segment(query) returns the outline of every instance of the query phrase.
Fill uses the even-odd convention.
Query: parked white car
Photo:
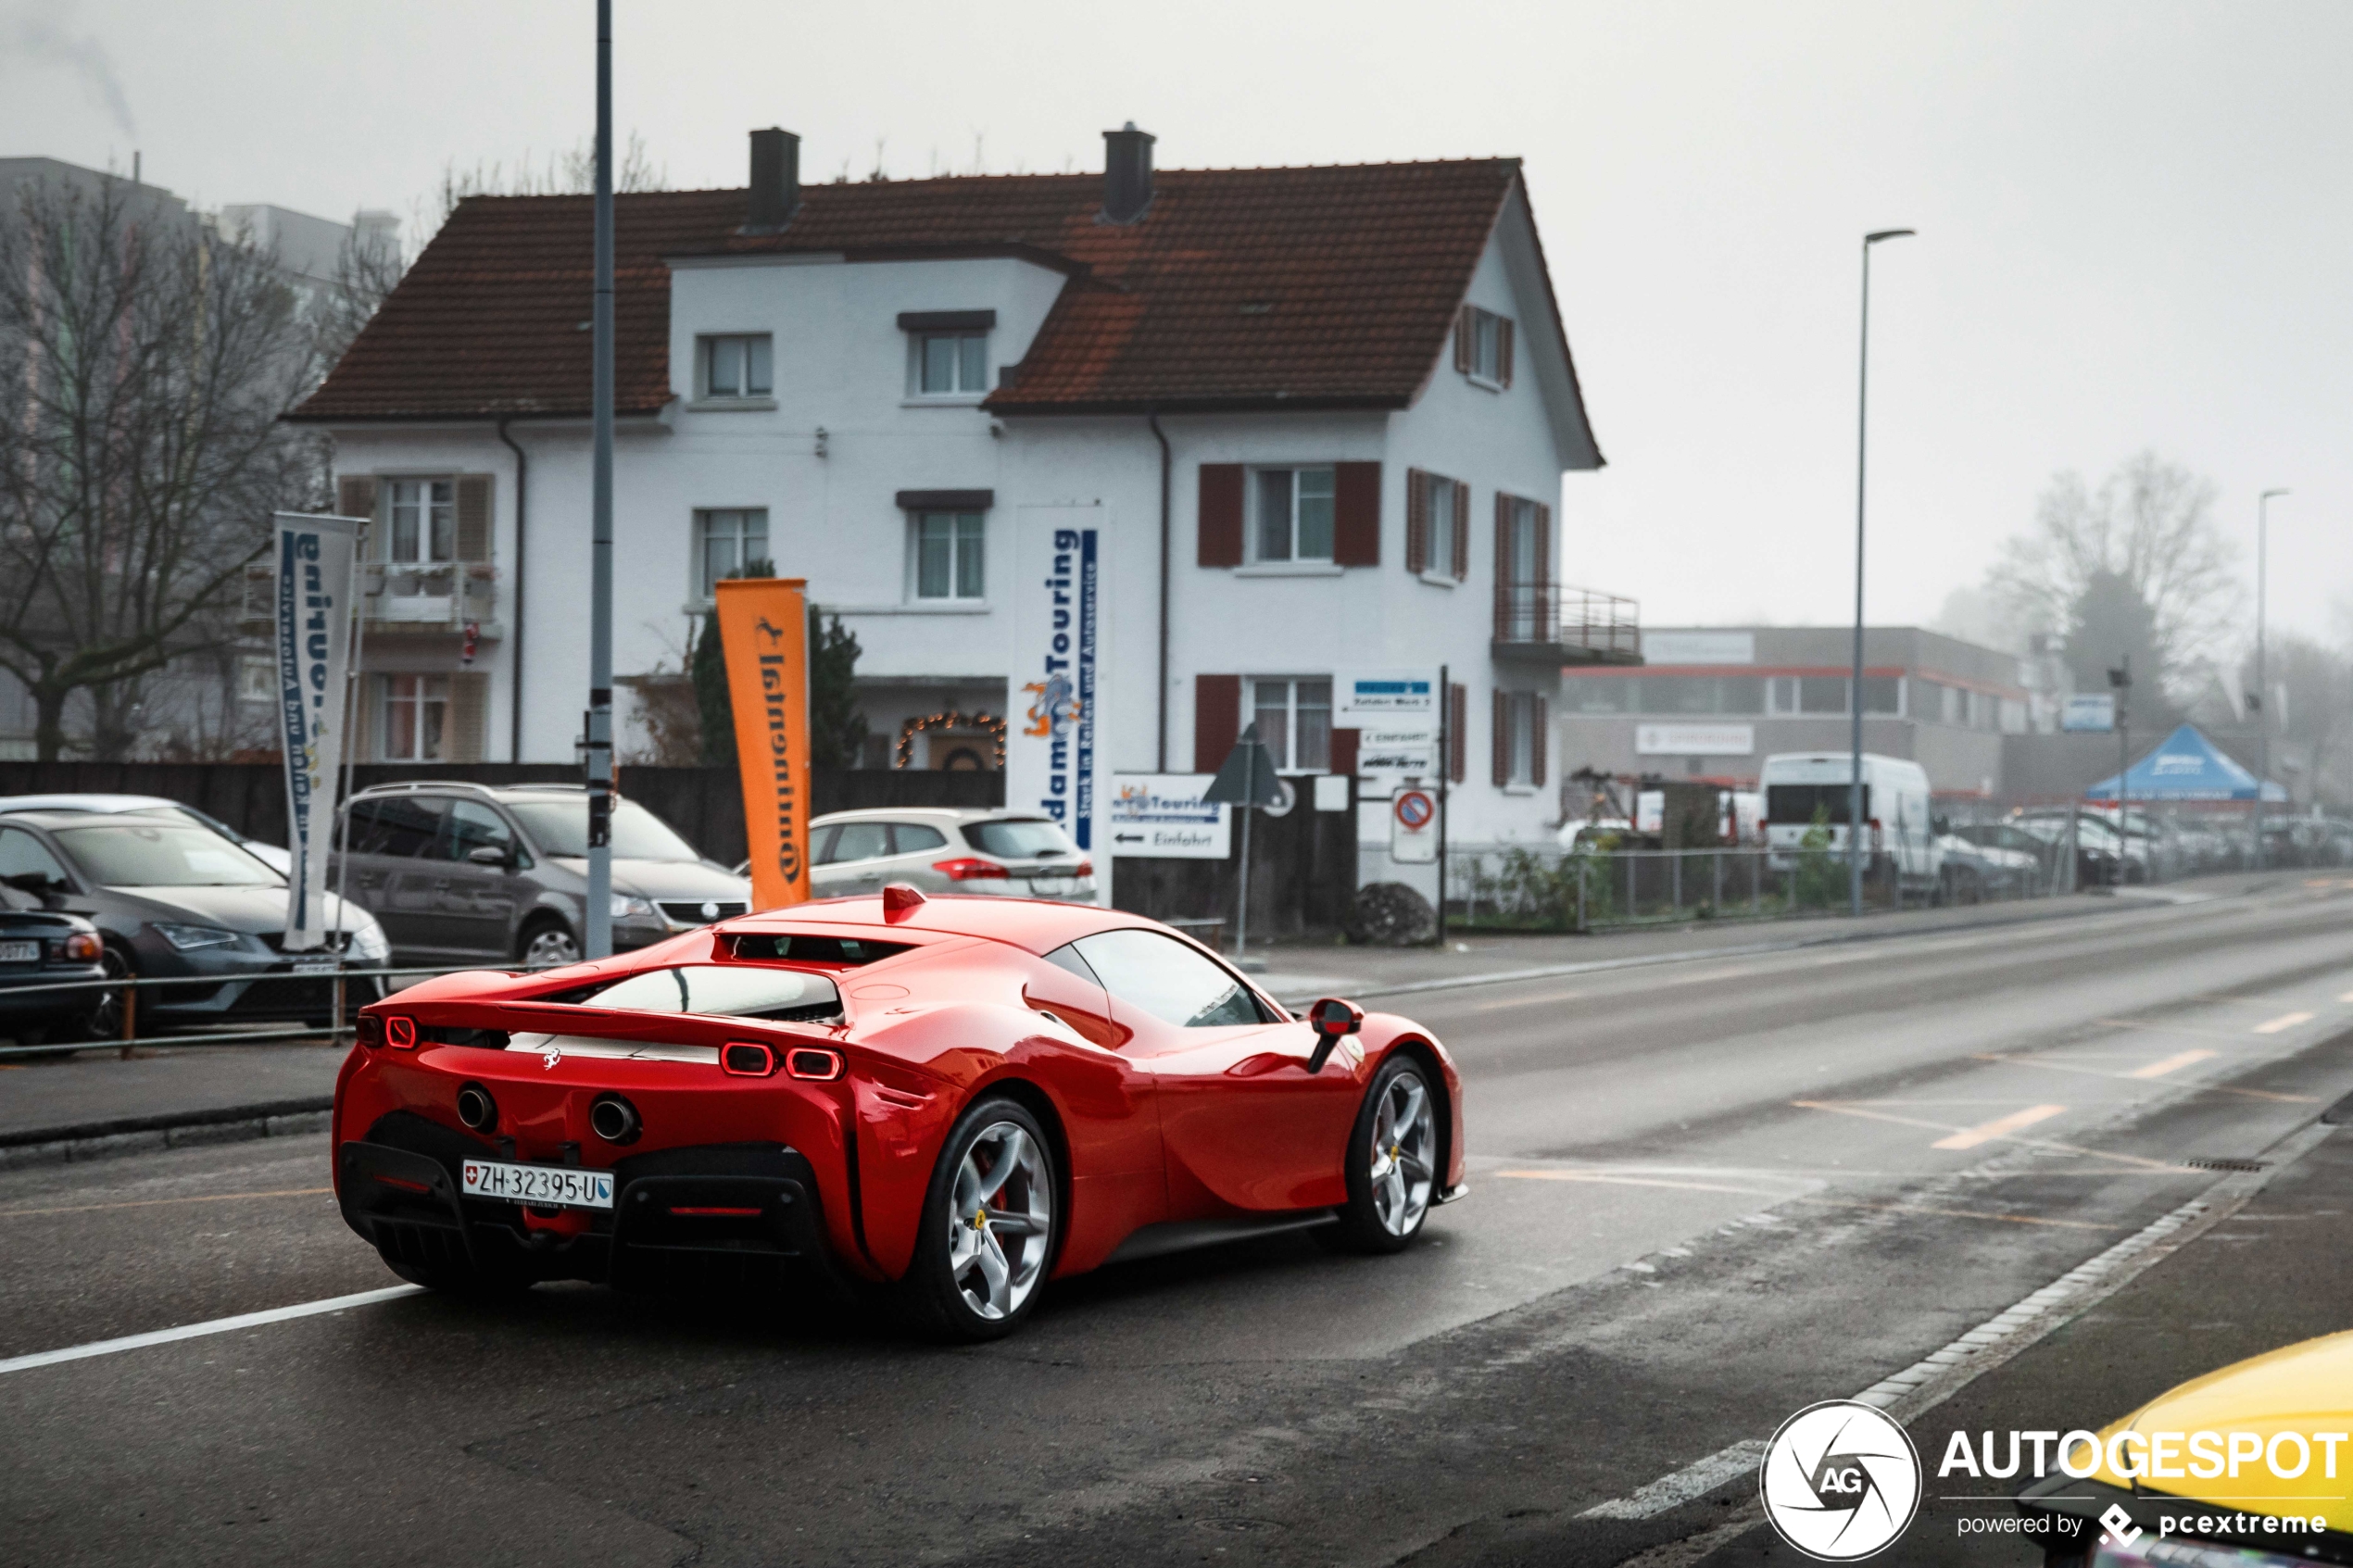
[[[926,892],[1013,896],[1081,903],[1099,902],[1099,886],[1092,863],[1058,824],[1033,812],[1008,809],[894,808],[825,813],[811,822],[812,895],[820,898],[876,893],[887,883],[906,883]]]
[[[81,811],[109,814],[132,812],[170,814],[199,824],[226,838],[283,875],[290,874],[292,862],[288,849],[250,838],[195,808],[167,797],[111,793],[61,793],[56,794],[0,797],[0,814],[15,811]]]

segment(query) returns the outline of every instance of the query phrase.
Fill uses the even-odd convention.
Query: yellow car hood
[[[2274,1432],[2294,1431],[2309,1441],[2317,1432],[2353,1434],[2353,1331],[2300,1342],[2218,1370],[2175,1387],[2100,1434],[2104,1446],[2115,1433],[2252,1433],[2268,1444]],[[2267,1514],[2323,1517],[2331,1530],[2353,1532],[2353,1439],[2335,1445],[2335,1478],[2326,1477],[2323,1446],[2312,1444],[2309,1469],[2296,1478],[2276,1477],[2262,1461],[2243,1464],[2237,1477],[2141,1477],[2142,1488],[2230,1509]],[[2095,1480],[2128,1489],[2134,1481],[2113,1471],[2105,1461]]]

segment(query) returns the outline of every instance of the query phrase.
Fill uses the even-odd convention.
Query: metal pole
[[[2259,546],[2256,670],[2257,715],[2259,736],[2259,773],[2253,812],[2255,870],[2267,870],[2267,853],[2263,837],[2264,789],[2269,774],[2269,698],[2266,687],[2266,641],[2265,623],[2267,571],[2268,505],[2270,499],[2291,493],[2284,488],[2262,491],[2259,498]]]
[[[1451,696],[1450,666],[1441,664],[1439,689],[1435,695],[1440,713],[1439,742],[1437,762],[1439,771],[1438,844],[1437,849],[1438,892],[1436,913],[1437,944],[1443,947],[1448,935],[1446,903],[1448,863],[1447,845],[1449,787],[1455,738],[1453,732],[1455,721]]]
[[[1869,299],[1871,246],[1882,240],[1911,235],[1909,229],[1870,232],[1863,237],[1858,395],[1857,477],[1855,569],[1855,610],[1849,700],[1851,746],[1849,816],[1847,836],[1851,914],[1859,917],[1862,912],[1862,711],[1861,684],[1864,665],[1866,465],[1868,421]]]
[[[2129,847],[2129,702],[2131,686],[2130,652],[2122,655],[2120,666],[2122,679],[2119,685],[2117,717],[2120,751],[2117,828],[2119,842],[2119,855],[2116,872],[2117,885],[2121,886],[2126,883],[2126,863]]]
[[[351,938],[347,927],[349,802],[352,794],[359,730],[362,655],[364,651],[366,568],[363,558],[370,544],[371,526],[360,529],[352,564],[354,587],[348,597],[354,615],[351,654],[347,668],[344,733],[343,808],[336,824],[337,859],[336,863],[337,929],[346,932],[344,946],[336,958],[339,970],[346,964]],[[343,992],[338,981],[338,1001]],[[336,1022],[341,1026],[340,1005]]]
[[[1236,958],[1239,960],[1247,957],[1247,923],[1251,874],[1251,822],[1255,793],[1254,766],[1257,746],[1254,740],[1245,749],[1245,778],[1242,802],[1233,809],[1241,813],[1241,856],[1239,884],[1239,906],[1238,911]]]
[[[612,490],[614,401],[613,296],[614,251],[611,170],[611,0],[598,0],[594,220],[592,548],[589,702],[585,723],[587,808],[588,886],[584,937],[585,957],[598,960],[611,953],[611,857],[610,829],[611,783]]]

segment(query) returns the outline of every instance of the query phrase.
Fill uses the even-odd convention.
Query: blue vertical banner
[[[1113,858],[1108,832],[1110,738],[1105,705],[1111,691],[1102,611],[1105,595],[1107,514],[1100,506],[1021,508],[1015,523],[1006,752],[1006,802],[1009,809],[1034,810],[1060,824],[1093,866],[1101,900],[1109,904]]]
[[[289,901],[283,947],[291,952],[324,947],[328,923],[327,872],[344,742],[358,546],[362,520],[278,512],[275,522],[274,637],[281,745],[288,793]]]

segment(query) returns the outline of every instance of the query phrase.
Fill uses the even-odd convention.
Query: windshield
[[[220,885],[283,886],[283,880],[276,872],[214,833],[194,826],[118,820],[104,823],[58,830],[57,840],[91,881],[104,885],[128,886]]]
[[[508,802],[508,808],[540,848],[551,856],[582,857],[587,854],[587,803],[585,796],[569,798]],[[615,858],[692,862],[700,859],[695,849],[657,816],[633,801],[615,800],[611,817],[611,851]]]
[[[829,1016],[840,1010],[839,994],[833,982],[824,976],[768,968],[698,965],[651,971],[626,978],[577,998],[599,1006],[637,1010],[761,1018],[792,1021]]]
[[[1824,813],[1822,820],[1830,824],[1846,823],[1851,797],[1851,784],[1843,783],[1832,784],[1771,784],[1766,791],[1768,822],[1778,825],[1803,825],[1814,822],[1818,809]],[[1871,815],[1870,784],[1863,785],[1863,816],[1868,822]]]
[[[1007,859],[1047,858],[1075,855],[1076,847],[1059,825],[1046,820],[992,820],[964,824],[962,831],[969,845],[983,853]]]

